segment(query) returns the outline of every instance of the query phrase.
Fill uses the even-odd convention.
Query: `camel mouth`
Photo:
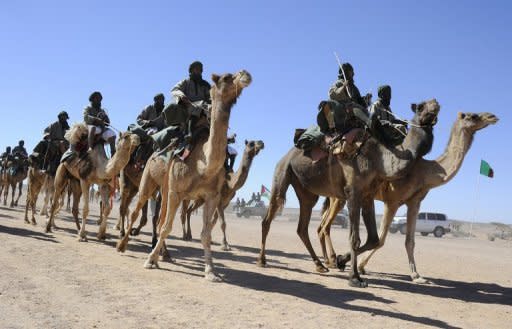
[[[487,114],[483,115],[482,119],[489,124],[496,124],[499,120],[499,119],[496,115],[489,113],[485,113]]]
[[[242,70],[238,72],[237,73],[237,78],[236,78],[238,81],[242,86],[242,87],[246,87],[252,83],[252,78],[251,74],[247,71],[246,70]]]

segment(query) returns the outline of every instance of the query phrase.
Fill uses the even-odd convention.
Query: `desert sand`
[[[143,264],[150,250],[150,227],[146,226],[140,236],[131,238],[127,252],[122,254],[115,251],[118,232],[112,229],[118,212],[116,204],[109,221],[107,242],[96,240],[98,206],[94,203],[88,225],[89,242],[80,243],[70,214],[62,210],[56,220],[59,229],[50,234],[43,233],[44,217],[37,216],[38,224],[34,226],[23,223],[24,196],[22,204],[15,209],[0,206],[0,328],[415,328],[426,327],[449,328],[510,328],[512,319],[512,242],[503,240],[488,241],[477,225],[474,238],[455,237],[449,234],[442,238],[416,236],[416,256],[419,272],[432,282],[426,285],[413,284],[410,279],[403,234],[390,234],[385,247],[379,251],[367,268],[369,287],[365,289],[350,288],[347,283],[347,273],[336,269],[324,274],[316,273],[309,255],[296,233],[296,223],[287,217],[279,217],[272,225],[267,244],[268,267],[260,268],[255,265],[261,237],[261,222],[259,218],[241,219],[228,214],[228,240],[232,247],[231,251],[221,251],[218,242],[213,246],[216,269],[225,281],[221,283],[210,283],[203,279],[202,245],[199,240],[202,219],[197,215],[192,218],[193,242],[181,241],[181,225],[176,221],[171,236],[167,241],[175,263],[160,262],[160,269],[144,270]],[[332,234],[337,252],[347,251],[348,231],[334,226]],[[315,231],[318,222],[312,221],[310,227],[313,246],[320,253]],[[219,225],[213,231],[213,241],[222,241]]]

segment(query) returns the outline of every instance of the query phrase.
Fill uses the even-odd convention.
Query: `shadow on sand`
[[[46,234],[45,234],[41,232],[31,230],[23,228],[9,227],[1,225],[0,226],[0,233],[4,233],[19,236],[33,238],[38,240],[50,242],[55,243],[60,243]]]

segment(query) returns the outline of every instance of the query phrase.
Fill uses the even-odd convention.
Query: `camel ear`
[[[245,139],[245,145],[249,144],[248,143],[247,139],[246,141]]]
[[[220,76],[216,74],[212,74],[212,78],[211,76],[213,82],[216,84],[217,84],[220,78]]]
[[[413,103],[411,105],[411,110],[415,113],[417,109],[417,104]]]
[[[462,112],[458,112],[457,116],[458,114],[458,119],[464,119],[466,115],[466,114]]]

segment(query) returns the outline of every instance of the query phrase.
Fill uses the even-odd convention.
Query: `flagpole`
[[[481,174],[479,172],[477,179],[475,194],[474,210],[473,215],[473,219],[471,223],[470,224],[470,228],[469,237],[473,236],[472,235],[472,233],[473,223],[476,222],[477,210],[478,203],[479,197],[479,186],[480,178]]]

